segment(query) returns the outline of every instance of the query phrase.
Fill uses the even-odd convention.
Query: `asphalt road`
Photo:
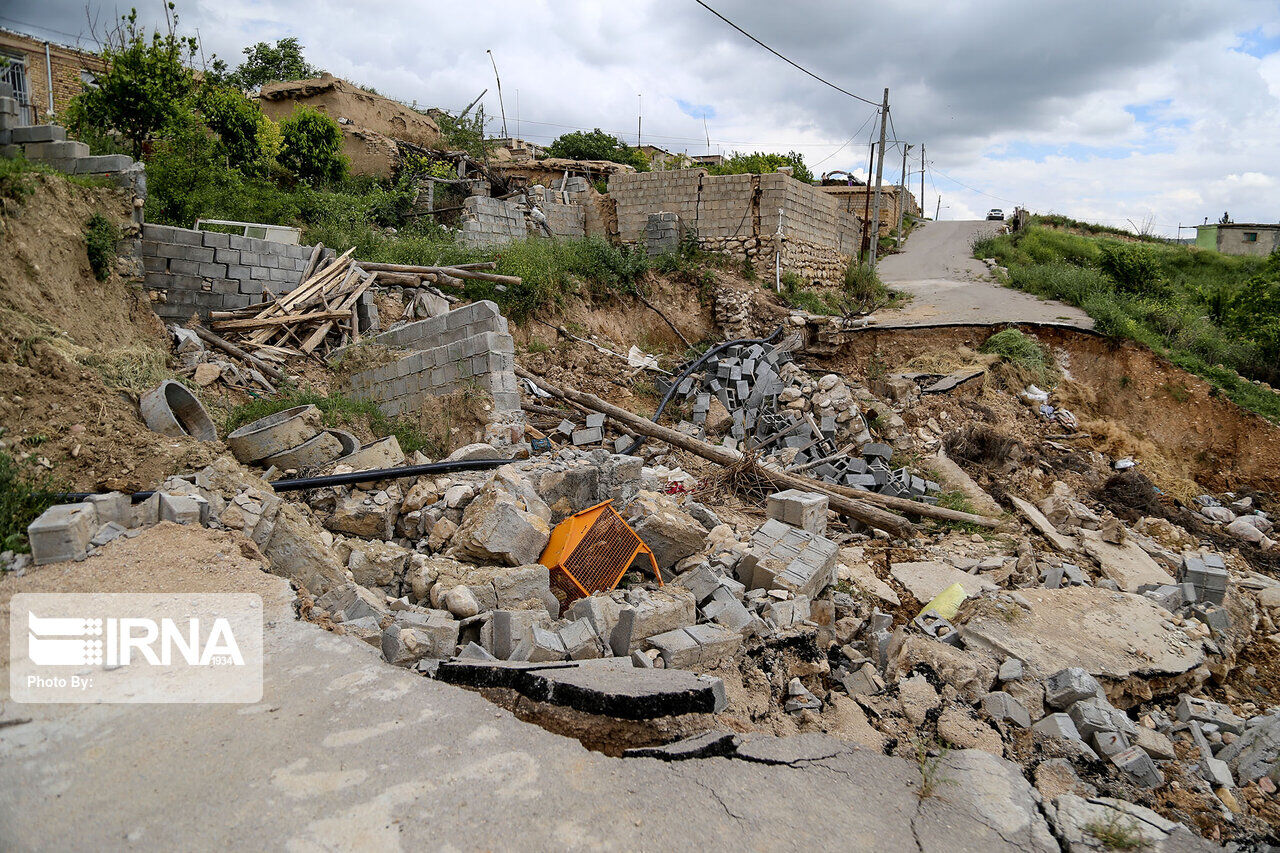
[[[1081,310],[1056,301],[1046,300],[999,285],[982,262],[972,257],[971,242],[980,235],[997,233],[1004,223],[980,221],[941,221],[924,223],[910,234],[901,252],[884,258],[878,264],[879,277],[890,288],[910,295],[912,299],[901,309],[876,313],[881,326],[968,323],[986,325],[1019,322],[1047,323],[1092,328],[1092,320]]]

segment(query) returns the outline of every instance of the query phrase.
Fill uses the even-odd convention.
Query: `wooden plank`
[[[217,331],[255,329],[265,327],[307,323],[309,322],[338,319],[347,316],[350,312],[335,310],[327,310],[298,314],[292,314],[266,318],[253,318],[217,321],[212,324]]]
[[[310,354],[323,340],[333,326],[332,321],[325,321],[305,341],[301,343],[300,348],[304,354]],[[349,295],[338,307],[338,311],[344,313],[352,308],[359,297],[377,279],[378,273],[373,271],[368,278]]]

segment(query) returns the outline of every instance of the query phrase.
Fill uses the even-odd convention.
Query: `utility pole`
[[[899,214],[897,230],[897,242],[899,246],[904,240],[903,233],[905,217],[905,203],[907,172],[906,170],[907,158],[910,146],[904,142],[903,144],[903,152],[901,181],[898,192],[897,205]]]
[[[500,103],[500,111],[502,116],[503,138],[509,138],[505,117],[505,110],[503,102],[500,80],[493,55],[491,49],[485,52],[489,54],[495,73],[495,79],[497,83],[498,94]]]
[[[875,159],[875,143],[870,143],[869,148],[869,157],[867,173],[867,179],[864,194],[864,209],[862,217],[862,236],[859,254],[862,262],[866,263],[869,241],[871,190],[871,177]]]
[[[934,220],[938,222],[940,214],[941,195],[939,194],[937,198],[937,203]]]
[[[874,271],[877,261],[881,203],[883,168],[885,150],[887,123],[889,107],[889,88],[885,87],[883,97],[883,102],[881,108],[880,145],[880,156],[877,163],[873,218],[871,233],[871,248],[869,257],[870,269]]]
[[[641,146],[641,133],[642,111],[642,94],[638,94],[638,105],[637,128],[637,150],[639,150]]]
[[[924,209],[925,175],[925,145],[921,142],[921,163],[920,186],[919,206],[922,218]]]

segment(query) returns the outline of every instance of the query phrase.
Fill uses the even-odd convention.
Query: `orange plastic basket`
[[[574,601],[600,591],[612,590],[638,556],[646,555],[660,586],[662,579],[651,550],[613,508],[611,499],[570,516],[555,527],[539,562],[549,568],[551,589],[560,602],[561,612]]]

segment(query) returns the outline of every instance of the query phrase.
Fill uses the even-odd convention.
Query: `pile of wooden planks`
[[[464,264],[453,266],[422,266],[366,262],[361,265],[366,270],[378,272],[380,282],[384,284],[414,287],[424,284],[431,284],[462,287],[465,279],[489,281],[501,285],[514,285],[522,283],[519,277],[495,274],[487,271],[497,267],[495,262]]]
[[[318,262],[323,246],[319,245],[298,286],[288,294],[244,308],[210,313],[211,328],[226,341],[261,358],[277,361],[286,356],[305,356],[359,340],[360,336],[356,304],[360,297],[378,278],[379,272],[363,270],[351,257],[353,248],[324,265]]]

